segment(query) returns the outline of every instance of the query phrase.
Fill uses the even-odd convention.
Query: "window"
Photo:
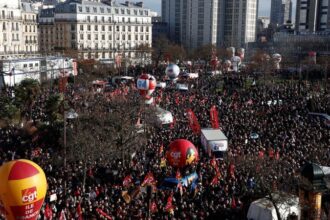
[[[122,31],[125,31],[125,26],[122,26]]]
[[[97,40],[98,40],[98,34],[95,34],[95,35],[94,39]]]
[[[95,49],[98,49],[98,45],[99,44],[95,43]]]
[[[149,27],[146,27],[146,32],[149,32]]]
[[[149,35],[146,35],[146,40],[149,41]]]
[[[102,34],[102,40],[105,40],[105,36],[106,35]]]
[[[86,12],[89,13],[90,12],[90,8],[88,7],[86,7]]]
[[[130,10],[128,9],[127,8],[126,12],[129,16],[130,14]]]
[[[140,29],[141,32],[145,31],[144,30],[143,26],[141,26]]]
[[[116,31],[119,32],[120,30],[119,31],[119,26],[116,26]]]
[[[90,16],[87,16],[87,21],[90,22]]]
[[[102,23],[103,22],[105,22],[105,19],[103,15],[101,18]]]
[[[3,28],[1,29],[6,30],[6,24],[7,23],[3,22]]]
[[[75,31],[75,25],[73,24],[71,24],[71,31]]]
[[[107,8],[107,12],[110,13],[111,13],[111,9],[109,8]]]
[[[140,35],[140,40],[143,41],[143,35]]]
[[[131,39],[131,35],[129,33],[128,38],[129,42]]]
[[[104,13],[104,8],[100,8],[100,12],[103,13]]]
[[[112,26],[109,26],[108,29],[110,31],[112,31]]]
[[[97,20],[97,16],[94,16],[94,21],[97,22],[98,18]]]
[[[98,25],[95,25],[94,30],[97,31],[98,31]]]
[[[125,40],[125,35],[122,35],[122,40]]]
[[[80,25],[80,31],[83,31],[84,30],[84,26],[82,25]]]
[[[31,64],[30,62],[29,67],[32,68],[33,66],[32,62]]]
[[[135,32],[138,32],[138,26],[135,26]]]
[[[104,60],[105,56],[105,52],[102,52],[102,57]]]
[[[39,66],[38,63],[35,63],[35,67],[38,67]]]
[[[112,35],[109,35],[109,40],[112,40]]]
[[[111,20],[112,20],[110,16],[108,19],[108,20],[111,24]]]
[[[78,8],[79,13],[80,12],[82,12],[82,7],[80,5]]]
[[[105,31],[105,26],[104,25],[100,26],[102,27],[102,31]]]
[[[18,32],[19,28],[18,23],[16,23],[16,29]]]
[[[27,64],[23,64],[23,68],[27,68]],[[28,49],[25,49],[28,50]],[[28,47],[27,47],[28,48]]]
[[[91,40],[91,34],[88,34],[87,37],[88,40]]]
[[[135,35],[135,39],[137,42],[138,38],[138,35]]]
[[[128,26],[128,32],[131,32],[131,26]]]
[[[125,22],[125,18],[123,16],[122,18],[122,22],[124,23]]]
[[[121,14],[125,14],[125,10],[123,9],[121,9]]]
[[[93,7],[93,12],[96,13],[97,13],[97,8],[95,7]]]
[[[87,30],[90,31],[91,31],[91,25],[87,25]]]
[[[84,35],[82,34],[80,34],[80,39],[83,40],[84,39]]]
[[[119,11],[116,7],[115,12],[115,14],[119,14]]]
[[[137,10],[134,10],[134,15],[137,15]]]

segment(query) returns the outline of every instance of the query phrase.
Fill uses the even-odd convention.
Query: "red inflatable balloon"
[[[197,161],[198,159],[198,152],[196,148],[190,141],[183,139],[178,139],[174,141],[169,145],[169,150],[168,150],[166,155],[170,165],[174,167],[183,167],[191,164]]]

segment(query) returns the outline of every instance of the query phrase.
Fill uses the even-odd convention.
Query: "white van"
[[[209,157],[215,157],[216,159],[220,159],[224,157],[224,156],[228,150],[228,139],[220,129],[207,128],[203,128],[202,130],[201,128],[201,143],[205,151]]]

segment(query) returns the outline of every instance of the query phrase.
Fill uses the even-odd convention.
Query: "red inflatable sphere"
[[[198,159],[198,152],[196,148],[190,141],[183,139],[178,139],[174,141],[169,145],[169,149],[167,152],[166,156],[169,163],[172,167],[184,167],[193,163],[197,161]]]

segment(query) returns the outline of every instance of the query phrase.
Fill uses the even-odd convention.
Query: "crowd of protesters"
[[[6,161],[20,158],[33,159],[45,170],[48,183],[48,194],[40,214],[41,219],[216,219],[246,219],[246,214],[249,204],[257,196],[266,196],[257,194],[260,175],[264,175],[267,181],[274,183],[274,188],[296,194],[297,185],[295,181],[301,167],[308,161],[329,166],[330,150],[329,126],[318,118],[309,116],[309,111],[329,113],[330,100],[326,90],[317,84],[300,83],[299,85],[290,81],[282,81],[265,85],[258,81],[248,85],[240,76],[223,77],[217,80],[210,76],[206,76],[201,72],[199,79],[189,80],[189,91],[183,92],[159,88],[153,95],[161,107],[172,112],[175,120],[170,126],[158,127],[149,134],[147,146],[143,151],[138,151],[132,160],[113,159],[106,164],[95,162],[88,168],[85,193],[82,186],[83,162],[68,163],[66,168],[54,162],[53,153],[60,150],[51,144],[47,146],[35,146],[32,141],[27,141],[18,127],[6,127],[0,129],[0,164]],[[211,106],[216,106],[219,117],[219,126],[229,140],[229,151],[223,160],[215,161],[204,154],[200,141],[200,134],[193,133],[187,119],[186,110],[191,109],[195,114],[201,127],[211,127],[209,113]],[[181,170],[175,169],[164,163],[166,149],[170,142],[181,137],[192,142],[199,151],[200,157],[197,163]],[[193,190],[184,187],[180,190],[163,190],[157,189],[165,177],[173,177],[184,176],[195,171],[198,176],[197,187]],[[48,93],[45,91],[39,99],[34,111],[33,119],[43,119],[42,105]],[[263,172],[253,172],[247,164],[249,160],[256,158],[269,166],[256,167],[256,169],[267,169]],[[156,182],[152,193],[148,193],[148,188],[143,185],[146,176],[151,172]],[[293,177],[290,183],[284,178],[288,176]],[[163,73],[155,74],[160,80]],[[129,180],[129,184],[123,184],[123,180]],[[217,81],[222,81],[220,90]]]

